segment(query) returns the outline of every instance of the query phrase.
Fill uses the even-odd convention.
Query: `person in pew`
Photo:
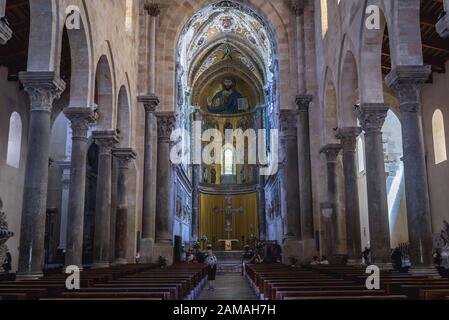
[[[326,256],[322,256],[322,258],[320,264],[323,265],[329,265],[330,263]]]
[[[264,260],[261,255],[259,251],[257,254],[253,256],[249,262],[249,264],[261,264],[265,261]]]
[[[441,249],[439,248],[438,247],[433,255],[433,257],[434,265],[439,268],[441,267],[442,261]]]
[[[208,255],[206,259],[206,262],[208,270],[208,274],[209,290],[214,290],[215,281],[217,269],[218,260],[211,249],[208,250]]]
[[[393,251],[391,257],[395,271],[401,271],[402,269],[402,260],[403,256],[401,251],[399,247],[396,247]]]
[[[369,265],[371,264],[370,259],[371,252],[369,248],[367,247],[364,248],[366,249],[362,252],[362,256],[363,262],[365,265]]]
[[[310,264],[311,265],[320,265],[320,262],[318,256],[314,256]]]
[[[11,271],[12,267],[11,262],[12,264],[12,258],[11,254],[7,248],[6,251],[7,249],[4,262],[2,263],[2,267],[4,271],[5,274],[7,274]]]

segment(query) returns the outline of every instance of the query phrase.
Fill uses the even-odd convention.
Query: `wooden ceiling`
[[[8,0],[6,3],[6,20],[13,32],[13,37],[4,45],[0,46],[0,65],[8,67],[8,81],[18,81],[18,72],[26,71],[27,67],[28,53],[30,30],[30,9],[29,0]],[[67,83],[69,82],[71,70],[70,47],[66,30],[64,29],[62,49],[61,72],[61,78]]]
[[[6,20],[13,32],[12,38],[3,46],[0,45],[0,64],[9,68],[9,80],[17,80],[18,72],[26,70],[28,54],[28,50],[30,23],[30,11],[29,0],[8,0],[6,3]]]
[[[446,39],[442,39],[436,31],[435,26],[439,18],[444,13],[442,0],[421,0],[421,28],[423,51],[424,63],[432,66],[433,72],[444,73],[445,71],[445,62],[449,60],[449,43]],[[391,67],[391,63],[388,30],[385,30],[382,52],[382,70],[384,74],[390,73]]]

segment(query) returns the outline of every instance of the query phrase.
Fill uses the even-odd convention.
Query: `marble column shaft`
[[[192,231],[191,235],[193,241],[199,241],[199,218],[200,214],[199,209],[200,211],[199,196],[200,198],[199,189],[199,182],[201,178],[201,165],[192,165],[193,179],[193,184],[192,207]]]
[[[170,158],[170,151],[171,145],[170,136],[175,127],[176,121],[175,116],[173,112],[160,112],[156,114],[157,118],[158,133],[157,178],[157,184],[158,188],[156,206],[156,243],[172,243],[174,216],[173,191],[173,170]]]
[[[150,37],[149,50],[149,91],[154,94],[156,89],[156,54],[157,24],[157,18],[160,13],[160,8],[159,4],[155,3],[151,3],[145,6],[147,12],[149,16],[149,39]]]
[[[372,104],[364,104],[356,110],[359,120],[365,135],[366,178],[367,182],[368,208],[370,236],[371,261],[375,264],[380,264],[391,263],[390,252],[391,248],[389,224],[389,215],[387,195],[385,165],[382,132],[382,128],[386,118],[389,108],[383,104],[374,103]]]
[[[143,105],[145,109],[145,134],[144,167],[143,205],[142,224],[142,239],[155,239],[155,226],[156,204],[156,178],[157,172],[154,163],[154,158],[156,153],[157,133],[157,120],[155,113],[157,107],[160,101],[156,96],[150,94],[145,96],[140,96],[138,99]]]
[[[282,150],[280,156],[282,159],[282,165],[284,180],[286,215],[285,231],[289,238],[296,240],[301,240],[300,211],[300,204],[298,162],[297,124],[297,110],[281,110],[280,119],[280,134]]]
[[[429,195],[428,188],[428,182],[423,135],[423,131],[421,119],[421,112],[420,91],[422,86],[432,72],[430,66],[403,66],[394,68],[386,79],[387,84],[394,88],[398,92],[401,116],[403,147],[403,155],[404,168],[408,227],[409,231],[410,253],[411,262],[413,266],[432,266],[433,244]]]
[[[136,152],[131,148],[117,148],[112,151],[113,155],[118,160],[118,178],[117,182],[118,186],[117,193],[117,204],[115,228],[116,228],[115,235],[115,257],[114,264],[127,264],[127,248],[128,234],[127,230],[128,224],[127,222],[128,218],[128,200],[129,192],[127,187],[129,180],[129,167],[136,158]]]
[[[331,240],[332,244],[329,245],[332,254],[336,254],[335,249],[337,245],[338,237],[337,219],[338,201],[338,187],[337,164],[337,159],[341,151],[342,147],[340,144],[328,144],[321,149],[321,153],[326,156],[327,170],[327,194],[328,204],[331,209],[332,207],[332,213],[330,217],[328,217],[328,222],[326,226],[326,231],[332,234],[327,235],[327,239]]]
[[[71,122],[72,134],[72,143],[71,166],[68,209],[66,251],[65,262],[66,266],[75,265],[81,268],[82,264],[83,240],[84,220],[85,198],[86,176],[87,146],[88,139],[87,135],[90,123],[94,122],[94,115],[92,110],[88,108],[67,108],[63,112]]]
[[[263,184],[260,184],[259,188],[258,189],[258,199],[259,221],[259,239],[263,241],[264,240],[266,240],[267,236],[266,212],[266,201],[265,188]]]
[[[299,175],[300,197],[300,207],[302,234],[302,239],[314,239],[313,207],[312,186],[311,155],[310,148],[309,108],[313,98],[311,95],[298,95],[296,98],[296,102],[298,109],[298,114],[299,122],[298,133],[299,140],[298,144],[299,152]]]
[[[344,182],[345,190],[345,202],[346,224],[346,234],[348,254],[349,260],[356,261],[361,261],[361,253],[362,249],[361,244],[359,194],[358,189],[356,156],[357,138],[361,133],[361,127],[347,127],[338,129],[337,138],[341,140],[343,151]]]
[[[51,120],[51,115],[54,99],[59,98],[61,93],[65,90],[65,83],[53,72],[20,72],[19,78],[30,98],[30,109],[29,132],[25,176],[21,222],[18,277],[36,277],[41,276],[44,264],[44,242],[47,201],[48,172],[50,148]]]
[[[99,158],[98,167],[97,190],[96,209],[95,218],[94,245],[94,264],[96,268],[108,267],[110,263],[111,253],[110,243],[111,213],[112,167],[112,150],[118,142],[118,138],[115,131],[111,130],[109,131],[93,131],[93,137],[95,142],[99,147]]]

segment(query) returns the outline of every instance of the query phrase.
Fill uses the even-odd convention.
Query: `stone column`
[[[449,36],[449,14],[448,16],[449,8],[449,0],[443,0],[444,5],[444,9],[445,15],[442,17],[440,19],[435,26],[436,30],[441,37],[444,38],[448,38]]]
[[[330,217],[326,217],[326,232],[331,233],[327,235],[327,239],[332,242],[328,245],[331,254],[337,254],[336,250],[338,238],[337,227],[337,223],[338,197],[338,187],[337,164],[337,159],[339,155],[342,148],[341,144],[328,144],[321,149],[321,153],[326,156],[327,166],[327,199],[328,209],[332,209]]]
[[[116,227],[115,236],[115,257],[114,264],[119,265],[128,263],[127,258],[127,246],[128,234],[127,230],[128,224],[127,222],[128,218],[128,200],[129,192],[127,187],[128,185],[129,168],[131,163],[136,159],[136,154],[134,150],[130,148],[117,148],[112,151],[113,155],[117,160],[119,169],[118,176],[117,203],[115,229]]]
[[[173,170],[170,158],[170,149],[171,145],[170,136],[175,127],[176,121],[175,116],[173,112],[157,112],[158,140],[157,169],[157,186],[158,188],[156,206],[156,243],[154,252],[155,256],[164,256],[167,260],[168,264],[173,264],[173,231],[174,215],[173,182]]]
[[[60,234],[58,250],[65,251],[67,246],[66,244],[67,238],[67,231],[68,209],[69,202],[70,182],[70,178],[71,166],[70,161],[62,161],[57,164],[61,167],[63,171],[62,178],[61,184],[62,183],[61,208]]]
[[[0,44],[3,45],[7,43],[10,38],[11,40],[12,35],[12,31],[6,21],[5,16],[6,4],[6,0],[0,0]]]
[[[266,240],[267,236],[266,212],[266,204],[265,187],[263,183],[260,183],[258,189],[258,200],[259,222],[259,239],[263,241],[264,240]]]
[[[420,91],[423,84],[428,78],[431,72],[430,66],[398,66],[386,78],[386,83],[397,91],[400,105],[404,156],[403,158],[404,166],[407,212],[410,246],[410,255],[412,266],[425,267],[432,266],[433,242],[427,174],[421,115]]]
[[[385,166],[382,133],[382,128],[386,118],[389,108],[383,104],[364,104],[356,110],[360,123],[365,135],[365,147],[366,169],[369,220],[371,253],[371,262],[379,266],[387,268],[391,266],[391,260],[390,253],[391,247],[389,225],[389,216],[387,196]]]
[[[47,200],[48,173],[51,129],[51,115],[54,99],[59,98],[61,93],[65,90],[65,83],[53,72],[20,72],[19,78],[30,98],[30,114],[28,143],[23,200],[23,206],[21,220],[21,227],[18,276],[25,278],[33,278],[42,276],[42,271],[44,264],[44,241]]]
[[[199,213],[200,207],[199,200],[200,196],[199,189],[199,184],[201,177],[201,166],[196,164],[192,166],[193,177],[192,178],[193,191],[192,200],[192,232],[191,236],[193,241],[199,241],[199,223],[200,211]]]
[[[83,238],[84,222],[85,195],[86,177],[87,145],[88,139],[87,135],[90,123],[94,122],[94,115],[92,110],[88,108],[66,108],[64,113],[71,122],[72,136],[71,168],[69,194],[67,229],[67,241],[65,261],[65,266],[75,265],[81,268],[82,264]]]
[[[282,147],[281,155],[283,162],[284,179],[286,198],[285,196],[286,216],[286,231],[287,238],[294,240],[301,240],[300,211],[300,205],[298,166],[298,153],[297,130],[297,110],[281,110],[280,121],[280,135]]]
[[[149,37],[150,41],[149,48],[149,90],[151,93],[155,93],[156,85],[156,43],[157,35],[156,28],[157,18],[160,13],[160,8],[159,4],[155,3],[147,4],[145,8],[149,16]]]
[[[154,165],[155,161],[157,136],[157,120],[155,114],[156,109],[159,104],[159,99],[154,95],[149,94],[149,95],[139,97],[138,101],[142,103],[145,109],[145,140],[144,163],[144,176],[143,199],[142,230],[142,238],[155,240],[155,224],[156,202],[156,178],[157,172]]]
[[[306,86],[305,73],[305,43],[304,16],[304,12],[305,0],[292,0],[292,10],[295,16],[296,30],[296,42],[297,64],[298,69],[297,72],[298,76],[298,80],[297,84],[299,93],[305,93],[307,90]]]
[[[112,174],[112,149],[118,142],[118,138],[114,130],[109,131],[93,131],[93,137],[95,142],[99,147],[98,173],[97,184],[97,192],[94,237],[94,247],[93,251],[94,261],[94,266],[97,268],[109,267],[111,257],[110,246],[110,242],[111,204]]]
[[[299,141],[298,145],[299,151],[299,176],[301,212],[302,239],[314,239],[313,207],[312,190],[311,156],[310,147],[309,113],[309,107],[313,97],[310,95],[298,95],[296,98],[296,103],[299,111],[298,115],[299,119]]]
[[[361,242],[359,196],[358,189],[356,156],[357,138],[361,133],[361,127],[346,127],[344,128],[339,128],[337,132],[337,138],[341,140],[343,151],[344,183],[345,181],[345,201],[346,223],[346,233],[349,264],[360,264],[362,247]]]

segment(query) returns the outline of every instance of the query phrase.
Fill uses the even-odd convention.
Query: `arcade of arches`
[[[449,52],[445,37],[449,37],[448,1],[420,0],[231,0],[97,1],[75,0],[0,0],[0,209],[13,236],[6,242],[12,257],[12,270],[22,277],[37,277],[47,268],[62,265],[103,267],[134,262],[137,254],[143,262],[157,261],[161,255],[171,263],[177,259],[180,246],[211,243],[217,250],[239,250],[256,239],[281,245],[284,262],[293,257],[307,263],[314,256],[327,256],[332,262],[360,264],[363,248],[370,247],[373,263],[388,268],[392,247],[401,246],[407,253],[414,270],[431,272],[432,255],[445,220],[449,220],[449,165],[446,146],[449,135],[448,74],[446,70]],[[235,141],[221,144],[218,138],[200,140],[199,146],[213,161],[198,161],[195,126],[198,122],[201,133],[214,132],[226,137],[226,129],[266,133],[244,143],[241,163]],[[366,29],[366,6],[378,5],[381,29]],[[183,163],[171,162],[175,143],[179,142]],[[66,19],[78,15],[79,28],[67,28]],[[170,139],[175,129],[184,129],[180,142]],[[254,148],[266,161],[249,161]],[[277,169],[265,176],[262,171],[274,164]],[[76,10],[66,15],[68,5]],[[211,149],[211,141],[220,146]]]

